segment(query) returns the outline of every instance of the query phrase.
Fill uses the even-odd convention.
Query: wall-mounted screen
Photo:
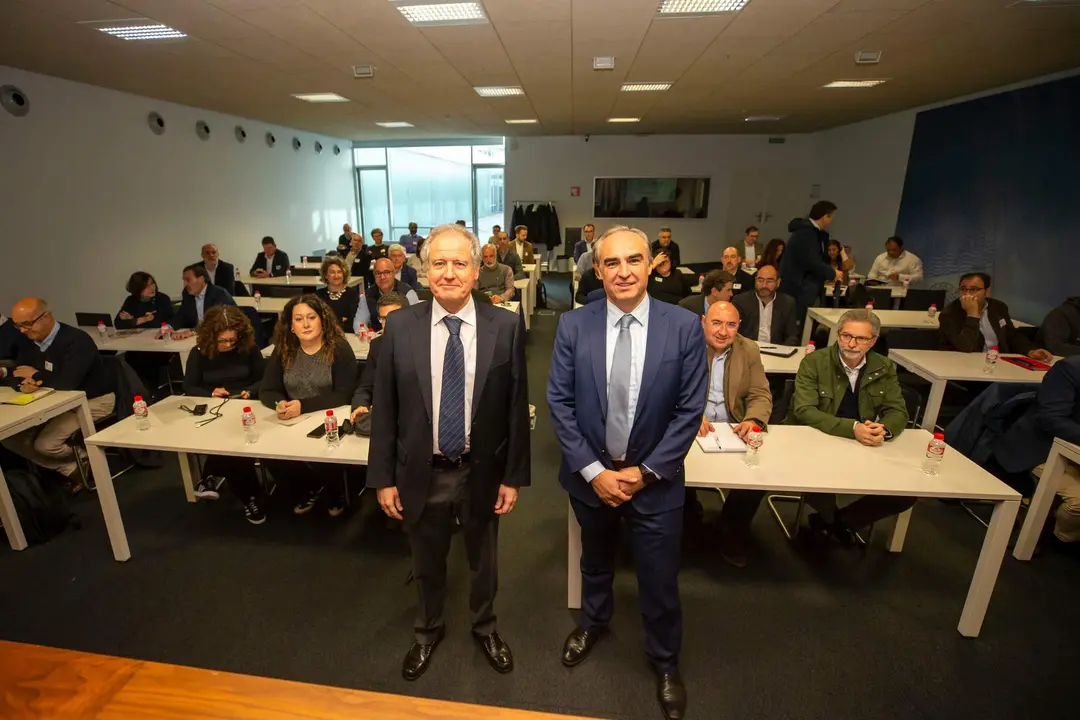
[[[630,178],[596,178],[594,186],[594,218],[682,218],[699,219],[708,217],[710,178],[704,177],[681,178],[677,177],[634,177]]]

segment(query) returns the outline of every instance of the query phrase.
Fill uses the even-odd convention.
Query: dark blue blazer
[[[413,290],[420,291],[422,288],[418,281],[417,271],[413,268],[406,264],[401,267],[401,282],[402,282],[412,288]]]
[[[998,441],[994,450],[995,457],[1007,472],[1026,472],[1046,461],[1054,438],[1060,438],[1075,444],[1080,444],[1080,356],[1071,356],[1058,361],[1045,376],[1038,389],[1036,402],[1028,410]]]
[[[195,298],[185,290],[182,294],[181,306],[168,323],[174,329],[195,329],[199,323]],[[215,306],[222,305],[236,306],[234,299],[225,289],[209,283],[206,287],[206,296],[204,302],[204,313]]]
[[[641,514],[656,514],[681,507],[684,502],[684,459],[699,429],[706,400],[707,371],[705,343],[700,317],[682,308],[650,299],[647,341],[642,380],[626,456],[627,464],[646,465],[661,478],[635,495],[631,502]],[[600,507],[600,499],[578,471],[597,460],[610,470],[614,466],[606,450],[605,425],[607,410],[606,359],[606,324],[607,302],[597,302],[561,315],[553,352],[547,394],[555,434],[563,451],[559,481],[571,496],[590,506]]]

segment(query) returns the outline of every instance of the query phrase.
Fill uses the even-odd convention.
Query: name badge
[[[44,365],[45,371],[50,372],[54,371],[54,367],[53,364],[49,361],[45,361]]]
[[[740,290],[742,286],[741,283],[733,283],[732,288],[733,286],[733,290]]]
[[[1006,325],[1006,321],[1004,318],[1000,318],[999,321],[999,327],[1005,327]]]

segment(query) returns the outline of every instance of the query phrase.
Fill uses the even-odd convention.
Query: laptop
[[[88,327],[93,328],[97,326],[99,322],[103,322],[107,328],[113,328],[113,320],[112,316],[106,313],[87,313],[75,312],[76,324],[80,327]]]

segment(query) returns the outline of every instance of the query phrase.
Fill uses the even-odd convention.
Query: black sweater
[[[331,299],[328,288],[324,286],[316,289],[316,295],[332,308],[344,333],[351,333],[361,298],[359,290],[356,286],[348,287],[339,299],[335,300]]]
[[[144,301],[139,297],[129,295],[122,305],[120,312],[126,312],[132,315],[134,319],[128,320],[121,319],[118,312],[114,320],[114,326],[118,329],[159,329],[161,324],[169,322],[174,314],[174,307],[169,295],[159,292],[151,300]],[[138,325],[136,321],[149,312],[155,313],[153,319]]]
[[[683,273],[673,269],[666,278],[657,272],[653,272],[648,283],[648,293],[657,300],[677,305],[687,294],[687,286],[682,277]]]
[[[265,366],[265,361],[258,346],[254,345],[249,352],[244,353],[233,350],[217,354],[213,359],[203,356],[198,348],[194,348],[190,351],[183,383],[184,393],[189,396],[210,397],[216,388],[223,387],[232,395],[238,395],[244,391],[248,392],[252,398],[257,397]]]
[[[259,398],[266,407],[274,408],[278,402],[296,399],[301,400],[301,411],[305,413],[326,410],[349,404],[355,389],[357,373],[357,362],[353,351],[347,341],[342,337],[336,343],[332,370],[332,386],[325,388],[315,397],[305,398],[290,398],[287,393],[284,381],[284,370],[281,359],[280,349],[276,348],[266,364]]]
[[[378,357],[380,352],[384,336],[380,335],[371,341],[368,355],[358,381],[355,393],[352,400],[352,410],[362,406],[370,409],[372,404]]]
[[[41,381],[43,387],[66,391],[79,390],[85,392],[88,398],[96,398],[113,392],[106,374],[100,353],[92,337],[82,330],[60,323],[57,335],[44,354],[33,341],[19,344],[15,366],[27,365],[38,370],[32,379]],[[17,388],[22,379],[11,377],[9,384]]]

